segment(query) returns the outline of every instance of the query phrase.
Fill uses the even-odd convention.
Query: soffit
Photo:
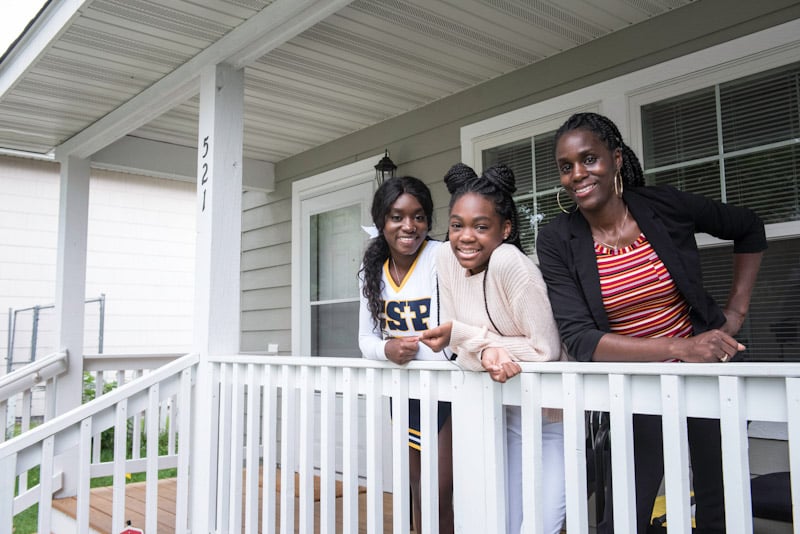
[[[245,66],[245,156],[274,162],[417,108],[688,3],[692,0],[356,0]],[[41,153],[49,152],[158,81],[277,0],[94,0],[85,4],[23,75],[0,98],[0,148]],[[131,133],[135,136],[195,147],[199,101],[196,95]]]

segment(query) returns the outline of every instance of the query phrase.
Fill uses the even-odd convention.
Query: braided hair
[[[451,197],[449,206],[451,210],[456,201],[466,193],[476,193],[493,202],[496,212],[503,221],[507,220],[511,221],[511,230],[509,236],[503,241],[512,244],[524,253],[520,237],[520,230],[519,219],[515,203],[512,196],[516,189],[515,177],[513,171],[504,164],[493,165],[487,169],[478,177],[472,168],[462,163],[457,163],[450,168],[445,175],[444,180]]]
[[[625,144],[617,127],[611,119],[596,113],[587,112],[573,114],[556,132],[553,146],[557,146],[559,139],[567,132],[583,129],[594,133],[605,145],[613,153],[616,149],[620,149],[622,156],[622,165],[620,172],[624,186],[638,187],[645,185],[645,179],[639,159],[630,147]]]
[[[420,179],[410,176],[402,176],[387,180],[377,189],[373,197],[371,208],[371,217],[378,231],[378,236],[370,241],[365,251],[359,276],[363,277],[363,295],[367,302],[367,306],[375,326],[379,326],[380,315],[383,311],[383,301],[381,297],[384,287],[382,276],[382,267],[391,254],[389,245],[383,233],[387,217],[398,198],[403,194],[410,194],[421,204],[427,220],[429,233],[433,223],[433,202],[429,188]]]

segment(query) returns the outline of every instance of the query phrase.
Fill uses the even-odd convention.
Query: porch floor
[[[91,488],[90,495],[90,530],[101,534],[112,534],[112,508],[113,500],[112,487]],[[172,478],[159,480],[158,487],[158,534],[171,534],[175,532],[175,512],[177,479]],[[146,482],[126,484],[126,505],[125,520],[130,521],[132,527],[144,528],[145,520],[145,504]],[[71,497],[53,501],[53,509],[67,519],[75,520],[77,508],[77,498]],[[384,532],[392,532],[392,493],[383,493],[383,512]],[[359,532],[366,532],[366,488],[361,487],[359,493]],[[343,532],[341,485],[337,481],[336,496],[336,532]],[[315,476],[315,531],[319,532],[319,480]],[[296,488],[295,507],[295,532],[299,532],[299,494]],[[276,504],[276,514],[279,514],[279,499]],[[279,517],[276,517],[276,532],[279,525]],[[280,498],[280,487],[277,487],[277,497]]]

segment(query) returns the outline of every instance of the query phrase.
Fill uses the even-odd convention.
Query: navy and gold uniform
[[[443,243],[429,240],[423,243],[413,264],[399,285],[395,284],[389,272],[389,259],[385,262],[382,273],[383,289],[383,311],[379,326],[375,326],[367,306],[367,302],[360,287],[359,338],[359,346],[365,358],[386,361],[385,346],[389,339],[400,337],[417,337],[425,330],[438,325],[438,304],[436,286],[435,251]],[[419,400],[409,400],[409,446],[420,449],[420,419]],[[416,360],[449,360],[449,349],[445,352],[435,352],[420,342]],[[439,403],[439,429],[450,415],[450,403]]]

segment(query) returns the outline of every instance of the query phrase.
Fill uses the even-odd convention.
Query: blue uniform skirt
[[[421,411],[419,399],[409,399],[409,416],[408,427],[409,435],[409,447],[413,448],[417,450],[421,450]],[[438,431],[440,431],[451,415],[451,402],[440,401],[438,404],[437,417]],[[390,410],[391,408],[391,398],[390,400]]]

